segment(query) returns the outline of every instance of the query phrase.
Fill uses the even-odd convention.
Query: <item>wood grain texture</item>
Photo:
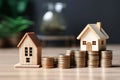
[[[14,68],[14,64],[18,63],[19,58],[18,49],[12,48],[14,49],[0,49],[0,80],[120,80],[120,45],[110,45],[106,48],[113,51],[113,67],[109,68],[79,68],[65,69],[61,69],[55,68],[51,69],[35,68]],[[70,48],[44,48],[42,50],[42,56],[56,56],[60,53],[65,53],[65,50],[68,49],[72,49]],[[77,48],[72,48],[73,49],[79,49],[79,47]]]

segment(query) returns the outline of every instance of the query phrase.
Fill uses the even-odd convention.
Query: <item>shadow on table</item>
[[[120,67],[120,65],[112,65],[112,67]]]

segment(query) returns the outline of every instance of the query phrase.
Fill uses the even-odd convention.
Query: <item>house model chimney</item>
[[[97,26],[100,31],[102,27],[102,23],[101,22],[97,22]]]

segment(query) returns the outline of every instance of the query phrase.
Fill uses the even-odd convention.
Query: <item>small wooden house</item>
[[[19,62],[20,60],[19,64],[15,65],[15,67],[40,67],[41,65],[41,45],[37,37],[34,32],[27,32],[24,36],[19,43],[17,47],[19,48]]]
[[[78,36],[77,39],[80,40],[80,50],[83,51],[95,51],[106,50],[106,39],[110,38],[109,37],[107,33],[106,33],[102,27],[101,22],[97,22],[96,24],[88,24]]]

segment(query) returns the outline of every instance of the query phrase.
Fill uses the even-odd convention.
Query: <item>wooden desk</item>
[[[18,63],[18,49],[0,49],[0,80],[120,80],[120,45],[110,45],[109,44],[108,49],[112,49],[114,53],[113,56],[113,63],[114,67],[108,68],[95,68],[91,69],[87,68],[81,68],[65,69],[61,70],[57,68],[50,69],[36,68],[14,68],[13,65],[17,63]],[[43,48],[43,56],[56,56],[60,53],[64,53],[66,49],[71,49],[69,48]],[[79,48],[74,48],[77,49]]]

